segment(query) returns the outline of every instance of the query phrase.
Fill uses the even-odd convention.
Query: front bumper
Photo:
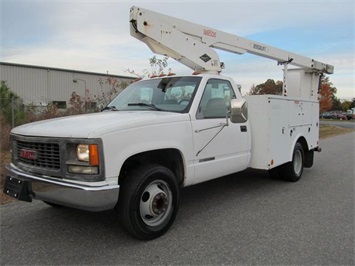
[[[101,184],[97,186],[90,184],[91,186],[73,183],[61,180],[55,180],[41,176],[26,173],[15,167],[15,166],[11,164],[6,166],[5,177],[6,179],[4,189],[4,193],[23,201],[27,201],[31,202],[34,199],[45,201],[68,207],[91,211],[99,211],[112,209],[116,206],[118,199],[120,185]]]

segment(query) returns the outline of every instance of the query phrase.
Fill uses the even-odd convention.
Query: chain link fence
[[[22,124],[25,120],[25,107],[22,101],[17,97],[12,97],[10,98],[0,98],[0,130],[1,140],[0,151],[7,150],[10,148],[9,136],[11,129],[17,126]]]
[[[10,148],[10,133],[11,129],[17,126],[22,124],[25,118],[25,107],[22,101],[17,97],[10,97],[6,98],[0,98],[0,158],[0,173],[2,176],[4,169],[4,165],[10,161],[10,156],[11,156],[9,152]]]
[[[19,125],[23,122],[25,115],[24,111],[24,107],[25,107],[22,100],[17,97],[12,97],[10,98],[0,98],[0,110],[2,118],[5,122],[13,128],[14,127]]]

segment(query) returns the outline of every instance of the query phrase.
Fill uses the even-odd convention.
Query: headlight
[[[89,145],[84,144],[81,144],[77,145],[76,153],[77,155],[77,159],[80,161],[90,162],[89,161],[90,156],[89,153]]]
[[[65,168],[62,169],[67,173],[67,178],[80,181],[86,181],[90,182],[97,181],[101,181],[105,180],[105,167],[103,147],[103,143],[101,139],[69,139],[65,141]]]
[[[99,164],[99,155],[98,146],[95,144],[79,144],[76,149],[77,159],[80,161],[88,162],[91,166],[98,166]]]

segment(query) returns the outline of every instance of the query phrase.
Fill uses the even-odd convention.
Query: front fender
[[[106,177],[108,179],[117,179],[118,176],[125,161],[129,158],[139,153],[161,149],[178,149],[182,155],[184,161],[184,165],[188,165],[188,161],[192,161],[193,155],[192,131],[190,121],[183,121],[181,122],[167,123],[125,130],[111,133],[104,136],[103,141],[105,157]]]

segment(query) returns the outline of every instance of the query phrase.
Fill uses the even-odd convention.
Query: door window
[[[225,80],[214,79],[210,79],[207,83],[197,112],[196,118],[198,119],[221,118],[225,118],[227,114],[230,110],[231,99],[235,99],[236,97],[231,85],[229,81]]]

